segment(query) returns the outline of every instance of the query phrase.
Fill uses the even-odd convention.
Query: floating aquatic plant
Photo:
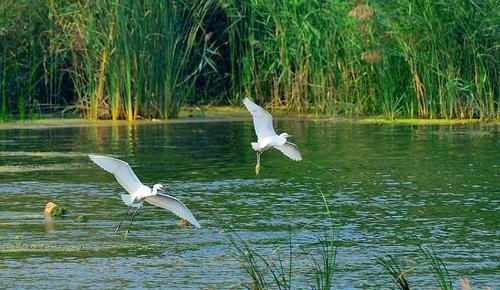
[[[84,223],[88,222],[88,218],[84,215],[78,215],[75,219],[76,222]]]

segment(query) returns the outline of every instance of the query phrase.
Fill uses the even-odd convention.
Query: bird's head
[[[159,191],[162,191],[163,189],[163,185],[161,184],[155,184],[153,187],[153,192],[156,193]]]
[[[280,134],[281,137],[288,138],[292,137],[292,135],[290,135],[287,133],[284,133]]]

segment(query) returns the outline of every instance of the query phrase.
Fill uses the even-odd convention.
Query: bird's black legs
[[[133,206],[129,206],[127,210],[125,215],[123,217],[121,221],[115,230],[115,234],[117,233],[121,226],[124,220],[128,215],[129,212],[132,207]]]
[[[129,226],[125,234],[125,235],[129,235],[128,234],[130,231],[134,217],[135,217],[141,207],[140,205],[134,212],[131,218]]]

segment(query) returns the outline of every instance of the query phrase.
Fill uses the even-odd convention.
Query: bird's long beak
[[[293,137],[293,135],[287,135],[287,138]]]

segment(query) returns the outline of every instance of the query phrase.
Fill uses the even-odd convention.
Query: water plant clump
[[[51,215],[53,217],[63,217],[67,215],[69,213],[67,209],[62,207],[57,206],[52,210]]]
[[[78,215],[75,219],[76,222],[84,223],[88,222],[88,220],[87,216],[83,215]]]

